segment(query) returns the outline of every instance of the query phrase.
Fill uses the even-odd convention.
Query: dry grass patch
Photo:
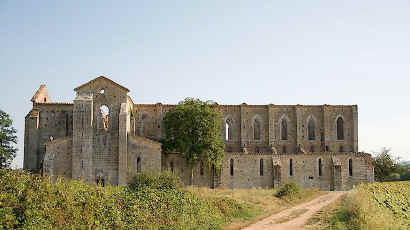
[[[234,219],[234,221],[229,225],[224,228],[227,229],[239,229],[249,225],[276,213],[300,203],[302,203],[313,199],[325,193],[327,193],[316,189],[302,190],[298,196],[293,198],[285,197],[279,198],[275,196],[277,189],[264,189],[260,188],[242,189],[225,189],[221,188],[215,189],[191,187],[186,187],[187,190],[203,198],[212,197],[223,197],[232,199],[244,204],[250,208],[251,215],[246,216],[248,217]]]
[[[346,195],[343,195],[334,202],[324,207],[316,213],[308,220],[306,224],[305,229],[310,230],[320,230],[331,229],[331,226],[328,221],[334,214],[336,210],[340,209],[343,200],[345,199]]]

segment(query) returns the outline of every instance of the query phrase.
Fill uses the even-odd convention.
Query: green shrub
[[[280,187],[275,196],[279,198],[286,197],[292,198],[301,193],[301,189],[299,185],[295,183],[291,182]]]
[[[0,170],[0,229],[141,229],[218,229],[233,218],[248,215],[248,210],[246,206],[234,200],[223,198],[201,198],[191,193],[178,188],[178,184],[173,177],[166,174],[154,177],[141,175],[136,178],[127,187],[118,187],[110,186],[102,187],[75,180],[57,180],[54,184],[47,178],[34,176],[22,171]]]
[[[135,190],[144,189],[152,186],[154,182],[154,178],[151,176],[147,174],[141,173],[142,174],[138,174],[132,178],[130,182],[129,181],[128,186],[131,190]]]
[[[176,189],[180,187],[182,183],[179,177],[169,172],[165,172],[158,175],[153,175],[142,173],[135,176],[134,176],[128,184],[128,187],[132,190],[137,190],[149,188],[162,190],[165,189]]]

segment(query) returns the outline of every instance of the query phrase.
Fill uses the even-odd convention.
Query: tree
[[[222,121],[222,115],[213,104],[196,99],[191,98],[187,98],[167,113],[164,118],[165,132],[166,136],[162,141],[164,151],[179,152],[191,168],[191,185],[193,182],[193,166],[199,163],[202,158],[206,160],[208,167],[214,165],[217,170],[221,167],[224,154],[224,142],[221,135]]]
[[[394,174],[398,173],[398,172],[400,168],[398,161],[398,159],[394,158],[390,152],[392,150],[388,148],[383,148],[381,152],[379,153],[373,158],[374,174],[376,181],[385,181],[394,179],[395,175]]]
[[[12,127],[12,120],[7,113],[3,112],[5,111],[0,110],[0,168],[4,168],[9,167],[13,159],[15,158],[17,150],[14,146],[17,142],[16,129]]]

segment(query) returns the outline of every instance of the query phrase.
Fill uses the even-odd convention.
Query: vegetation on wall
[[[191,168],[203,158],[208,162],[208,166],[215,165],[216,168],[220,168],[222,164],[224,149],[225,148],[223,139],[221,135],[222,125],[222,114],[211,104],[197,99],[187,98],[167,113],[164,118],[165,132],[166,136],[162,141],[164,151],[177,152],[181,154]]]
[[[143,175],[133,180],[127,187],[113,187],[109,186],[103,187],[88,184],[74,180],[70,181],[58,180],[54,183],[50,183],[48,178],[38,177],[22,171],[0,169],[0,229],[218,229],[226,223],[237,217],[247,217],[249,208],[244,204],[228,198],[218,197],[200,197],[179,187],[176,178],[168,174],[154,177]]]
[[[16,155],[17,150],[14,145],[18,143],[17,142],[16,130],[12,125],[13,122],[9,115],[5,112],[0,109],[0,168],[4,168],[9,167]]]

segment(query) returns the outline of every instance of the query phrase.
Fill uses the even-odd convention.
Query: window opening
[[[281,124],[281,140],[288,140],[288,134],[287,125],[287,121],[286,119],[282,119]]]
[[[232,128],[231,121],[229,120],[227,120],[225,124],[225,140],[227,141],[232,139]]]
[[[100,106],[101,122],[100,120],[101,124],[100,122],[102,128],[107,131],[109,127],[109,110],[108,106],[104,105]]]
[[[230,175],[233,176],[234,174],[234,160],[232,159],[230,159]]]
[[[200,163],[200,174],[201,176],[204,175],[204,165],[202,160]]]
[[[290,159],[289,162],[289,175],[292,176],[293,176],[293,159]]]
[[[254,130],[254,140],[260,140],[261,138],[261,126],[259,120],[255,119],[254,122],[253,126]]]
[[[137,159],[137,173],[140,173],[141,171],[141,159],[139,156]]]
[[[319,159],[318,162],[318,172],[319,176],[322,176],[322,159]]]
[[[342,117],[339,117],[337,120],[337,140],[344,140],[344,122]]]
[[[314,140],[316,139],[315,128],[315,123],[313,119],[311,118],[310,117],[308,124],[308,139],[310,140]]]

